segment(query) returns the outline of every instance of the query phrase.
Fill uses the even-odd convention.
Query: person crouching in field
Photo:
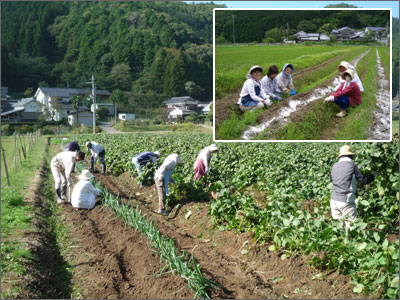
[[[151,163],[156,164],[157,160],[160,156],[160,152],[159,151],[149,152],[145,151],[147,152],[143,152],[136,155],[132,158],[132,162],[136,169],[138,173],[138,176],[141,176],[143,172],[142,167],[146,165],[151,162]],[[140,181],[140,187],[144,186],[142,181]]]
[[[357,209],[355,201],[357,196],[356,185],[356,181],[357,181],[364,185],[372,182],[375,178],[373,174],[366,176],[359,171],[358,167],[353,160],[354,154],[348,145],[345,145],[340,148],[338,161],[333,165],[330,176],[330,179],[332,183],[332,187],[330,203],[332,218],[344,221],[346,229],[352,229],[350,224],[357,216]]]
[[[364,89],[361,81],[354,66],[349,63],[345,61],[342,61],[338,67],[338,70],[340,74],[339,80],[339,84],[336,88],[335,90],[337,90],[341,84],[342,83],[346,81],[342,79],[342,76],[345,71],[349,69],[353,70],[354,74],[354,80],[358,85],[360,89],[361,92],[364,92]]]
[[[347,115],[346,111],[349,106],[354,107],[358,106],[362,101],[360,88],[354,79],[354,70],[349,69],[342,73],[342,79],[345,80],[341,84],[338,89],[325,99],[325,103],[333,101],[339,106],[341,111],[335,116],[339,117],[343,117]]]
[[[279,89],[277,81],[277,76],[279,72],[277,66],[273,65],[269,67],[267,75],[263,77],[261,81],[261,85],[267,95],[269,95],[271,99],[277,101],[281,101],[282,99],[281,95],[282,91]]]
[[[271,104],[269,98],[261,86],[261,81],[260,81],[263,70],[263,68],[257,65],[251,67],[246,77],[246,80],[241,91],[239,99],[237,103],[241,111],[246,111],[254,109],[261,109],[265,106],[270,106]]]
[[[95,201],[96,197],[101,191],[95,188],[89,180],[94,177],[89,170],[83,170],[81,174],[78,177],[80,180],[74,187],[71,198],[71,204],[74,208],[85,209],[92,209],[95,205]]]
[[[208,170],[209,172],[209,167],[212,156],[213,153],[219,151],[218,147],[214,144],[208,146],[201,150],[197,157],[196,161],[194,165],[194,171],[195,173],[194,178],[195,180],[199,180],[203,175],[205,179],[205,183],[206,185]]]
[[[51,171],[54,178],[57,198],[57,203],[62,203],[66,200],[66,196],[67,188],[71,186],[71,176],[72,170],[76,162],[82,161],[85,157],[85,153],[80,151],[79,152],[65,151],[58,154],[52,158],[50,166],[51,166]]]
[[[165,158],[162,164],[156,172],[154,177],[156,189],[158,194],[159,204],[159,208],[157,213],[167,216],[169,212],[165,210],[165,200],[167,195],[169,195],[168,185],[169,181],[175,184],[177,183],[172,179],[171,175],[174,169],[177,164],[183,164],[182,158],[179,158],[178,154],[172,154]]]
[[[278,74],[276,78],[278,86],[281,91],[285,93],[289,93],[289,91],[292,96],[296,93],[294,85],[293,86],[292,75],[295,70],[294,66],[292,64],[286,63],[283,67],[282,72]]]

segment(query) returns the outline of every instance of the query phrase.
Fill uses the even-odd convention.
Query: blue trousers
[[[343,96],[345,95],[339,97],[335,97],[334,102],[339,106],[341,110],[346,110],[349,106],[349,100],[348,96]]]

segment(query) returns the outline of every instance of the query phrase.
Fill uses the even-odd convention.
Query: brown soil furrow
[[[106,176],[98,174],[96,176],[112,193],[117,194],[123,192],[127,195],[135,195],[136,199],[150,203],[146,205],[142,205],[134,200],[130,203],[134,206],[139,205],[142,213],[152,218],[155,225],[163,235],[173,238],[178,248],[194,254],[195,258],[201,267],[202,274],[208,278],[218,282],[225,288],[220,291],[212,290],[210,295],[214,298],[281,298],[285,297],[294,298],[360,298],[360,295],[352,293],[352,288],[349,277],[341,275],[337,272],[327,272],[309,267],[308,262],[312,257],[294,257],[290,259],[282,260],[281,256],[284,252],[267,252],[268,245],[254,245],[254,233],[238,233],[231,231],[220,231],[213,227],[207,214],[209,202],[192,202],[186,203],[177,211],[177,216],[164,217],[151,212],[157,208],[158,201],[154,186],[139,188],[135,181],[129,177],[128,172],[117,177],[107,174]],[[314,274],[324,273],[324,280],[311,279]],[[189,220],[185,218],[186,212],[190,210],[192,214]],[[247,251],[242,253],[241,249]]]

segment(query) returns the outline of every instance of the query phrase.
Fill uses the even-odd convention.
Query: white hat
[[[160,152],[158,151],[154,151],[153,153],[159,157],[160,156]]]
[[[84,170],[83,170],[81,174],[77,177],[81,180],[89,180],[94,177],[94,175],[90,173],[90,171],[86,169]]]
[[[213,144],[208,147],[211,152],[214,152],[219,151],[218,147],[214,144]]]
[[[351,152],[350,146],[346,145],[343,145],[340,149],[339,157],[347,155],[353,155],[355,154]]]

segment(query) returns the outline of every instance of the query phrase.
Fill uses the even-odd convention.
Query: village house
[[[189,116],[193,113],[200,114],[208,114],[209,110],[208,106],[208,113],[206,107],[211,103],[205,103],[194,99],[189,96],[184,96],[182,97],[174,97],[170,99],[162,102],[166,105],[165,106],[169,121],[175,121],[181,118],[185,118]]]
[[[36,121],[42,113],[42,109],[43,105],[34,98],[24,98],[19,101],[10,105],[11,108],[1,112],[1,117],[3,120],[26,121]]]
[[[329,41],[329,37],[325,34],[313,33],[307,33],[303,31],[301,31],[295,34],[295,35],[299,41],[300,42],[310,41],[319,42],[324,42]]]
[[[73,96],[89,97],[88,90],[84,89],[66,88],[55,88],[39,87],[35,93],[34,98],[38,101],[43,104],[43,110],[48,110],[53,116],[53,120],[57,121],[63,119],[63,118],[68,119],[68,116],[76,112],[72,105],[72,100]],[[107,100],[110,97],[111,93],[106,90],[96,90],[96,99],[98,102]],[[81,122],[80,117],[81,110],[87,114],[90,112],[89,108],[84,105],[81,105],[79,111],[79,122]],[[110,114],[114,114],[114,107],[111,103],[108,107]],[[99,107],[101,107],[101,103],[98,103]]]

